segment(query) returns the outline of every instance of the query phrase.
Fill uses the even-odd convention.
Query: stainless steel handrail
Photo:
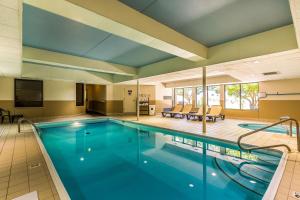
[[[244,134],[239,137],[237,143],[240,148],[241,149],[247,151],[255,150],[260,149],[264,149],[278,147],[283,147],[287,148],[290,153],[291,149],[288,145],[284,144],[271,145],[267,146],[257,147],[246,147],[242,146],[241,141],[243,138],[253,134],[264,130],[271,127],[281,124],[285,122],[292,121],[290,122],[295,122],[296,126],[297,145],[297,149],[300,153],[300,141],[299,128],[299,124],[297,120],[292,118],[288,118],[288,119],[281,120],[278,122],[272,124],[268,126],[255,130]]]
[[[22,132],[21,131],[21,126],[22,122],[26,122],[32,125],[36,130],[37,131],[38,131],[38,127],[30,120],[25,118],[20,118],[18,121],[18,133]]]

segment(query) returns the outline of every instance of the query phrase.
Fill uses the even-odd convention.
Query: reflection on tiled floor
[[[24,130],[21,134],[17,134],[17,124],[12,125],[0,125],[0,200],[5,199],[11,199],[31,191],[37,191],[40,199],[59,199],[58,194],[51,179],[50,175],[45,162],[34,135],[29,125],[25,125],[21,128]],[[293,200],[292,195],[293,191],[300,191],[300,153],[290,153],[288,159],[287,165],[276,196],[276,200]],[[214,137],[227,140],[236,141],[239,135],[248,131],[236,125],[240,123],[245,123],[245,120],[239,120],[227,119],[223,121],[220,120],[215,123],[207,123],[207,136]],[[184,119],[178,119],[164,118],[158,116],[154,117],[141,117],[139,122],[171,129],[199,134],[201,134],[201,122],[197,121],[188,121]],[[284,143],[292,147],[294,152],[296,151],[296,139],[282,134],[273,134],[261,132],[254,135],[248,138],[243,142],[258,145],[266,145]],[[75,117],[48,119],[45,121],[56,121],[78,119],[89,117],[85,115]],[[127,117],[117,117],[128,120],[136,120],[135,117],[125,116]]]

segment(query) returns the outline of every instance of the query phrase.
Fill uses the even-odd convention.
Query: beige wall
[[[45,80],[44,82],[43,80],[44,96],[44,100],[47,101],[58,101],[56,100],[65,101],[75,101],[76,99],[76,84],[73,82],[59,81]]]
[[[267,120],[272,119],[277,119],[282,116],[287,115],[296,119],[300,121],[300,95],[268,95],[267,98],[261,98],[259,106],[259,118]],[[275,94],[280,93],[278,94],[291,93],[300,93],[300,79],[291,79],[287,80],[282,80],[272,81],[260,82],[260,92],[265,92],[268,94]]]
[[[48,117],[55,116],[74,115],[81,114],[85,113],[85,106],[77,106],[75,101],[76,97],[76,86],[74,82],[58,81],[53,81],[47,80],[43,81],[44,103],[43,107],[38,107],[14,108],[14,78],[6,78],[0,77],[0,107],[6,109],[7,109],[13,113],[22,113],[26,117]]]
[[[136,98],[136,85],[122,85],[119,84],[115,85],[107,85],[106,88],[107,115],[119,114],[126,113],[127,111],[124,107],[124,101],[127,105],[127,107],[132,107],[135,113],[135,101],[133,100],[126,101],[127,96],[125,95],[129,95],[127,93],[128,90],[132,90],[132,99]],[[149,96],[150,104],[155,104],[156,96],[156,90],[155,86],[144,85],[140,85],[140,93],[144,95],[148,95]]]
[[[171,88],[167,88],[162,84],[157,84],[155,87],[155,98],[156,112],[159,113],[163,111],[163,108],[168,108],[172,107],[172,99],[170,100],[164,100],[164,96],[172,96],[173,92],[173,89]]]
[[[0,76],[0,101],[7,100],[14,100],[14,82],[12,78],[3,78],[5,77],[1,78]]]

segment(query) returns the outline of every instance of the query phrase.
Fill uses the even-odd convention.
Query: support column
[[[140,92],[139,79],[137,79],[137,99],[136,103],[137,101],[136,106],[136,113],[137,121],[139,121],[139,116],[140,112],[139,108],[140,110],[139,103]]]
[[[202,75],[202,80],[203,100],[203,104],[202,106],[203,110],[202,127],[202,133],[206,133],[206,115],[207,101],[206,103],[207,98],[207,94],[206,77],[206,67],[203,67],[202,70],[203,70]]]

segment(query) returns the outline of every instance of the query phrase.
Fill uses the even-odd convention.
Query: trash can
[[[155,105],[149,105],[149,115],[153,115],[151,116],[155,115]]]

